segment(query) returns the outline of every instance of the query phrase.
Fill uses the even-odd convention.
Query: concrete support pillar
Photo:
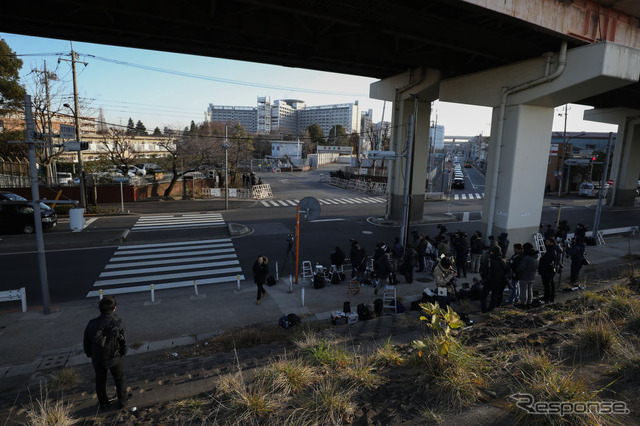
[[[488,156],[489,160],[486,177],[485,194],[483,209],[483,222],[485,236],[493,235],[496,239],[503,232],[508,232],[511,243],[520,242],[533,242],[533,234],[538,232],[541,218],[541,207],[543,203],[546,172],[540,165],[547,163],[550,149],[550,136],[552,128],[554,111],[553,107],[546,107],[527,105],[506,106],[502,136],[502,146],[499,147],[494,135],[499,134],[499,108],[493,108],[492,125]],[[493,224],[488,216],[491,204],[495,202]],[[494,178],[497,172],[497,183],[493,186]]]
[[[418,100],[417,113],[415,120],[415,138],[408,142],[413,143],[412,168],[410,179],[409,194],[410,205],[409,220],[413,221],[422,219],[424,208],[424,201],[426,174],[426,160],[428,155],[430,114],[431,110],[430,103]],[[407,139],[410,133],[409,125],[410,116],[414,114],[415,104],[415,99],[403,99],[394,105],[392,120],[393,130],[390,149],[399,154],[407,155]],[[389,219],[400,221],[402,217],[404,184],[406,169],[406,157],[400,157],[390,162],[388,183],[389,201],[387,215]]]
[[[619,126],[619,131],[617,135],[611,176],[614,180],[613,206],[628,207],[634,206],[638,181],[640,178],[640,117],[632,118],[629,117],[625,122],[624,126]]]
[[[618,125],[618,131],[616,136],[615,147],[609,176],[614,180],[613,193],[609,193],[607,197],[610,204],[620,207],[629,207],[634,205],[637,185],[640,174],[640,111],[626,108],[610,108],[606,109],[594,109],[585,111],[584,116],[585,120]]]

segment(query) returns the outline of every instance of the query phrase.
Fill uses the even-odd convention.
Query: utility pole
[[[74,102],[74,113],[76,137],[78,143],[81,143],[80,134],[80,130],[79,111],[76,69],[76,57],[77,53],[73,50],[72,43],[71,45],[71,59],[73,80]],[[86,208],[86,187],[84,170],[82,156],[82,151],[78,149],[77,154],[78,168],[80,176],[80,205],[82,208]],[[87,62],[80,62],[87,66]],[[67,61],[66,59],[59,59]]]
[[[564,173],[563,170],[564,161],[566,157],[567,139],[567,122],[568,108],[568,104],[565,104],[564,119],[563,145],[562,154],[562,162],[559,168],[559,173]],[[559,180],[558,196],[561,197],[561,191],[562,187],[563,175],[561,174]],[[568,186],[568,181],[567,184]]]

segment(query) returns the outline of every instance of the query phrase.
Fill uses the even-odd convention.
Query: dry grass
[[[69,368],[62,368],[58,373],[54,375],[52,379],[48,385],[50,390],[64,390],[69,389],[80,383],[81,379],[80,375],[75,369]]]
[[[296,358],[291,360],[284,358],[279,360],[272,362],[256,374],[256,379],[264,383],[265,387],[272,389],[275,392],[287,396],[298,393],[303,390],[313,385],[318,379],[318,375],[314,368],[305,364],[303,360]]]
[[[383,377],[376,373],[377,369],[374,365],[374,360],[370,358],[355,357],[353,362],[349,366],[338,373],[337,381],[347,387],[370,389],[374,389],[376,388],[385,381]]]
[[[576,324],[573,330],[574,336],[572,349],[576,356],[589,355],[608,356],[613,355],[614,351],[619,347],[619,333],[616,325],[610,320],[600,316],[600,318],[586,319]]]
[[[612,320],[618,320],[638,317],[640,314],[640,301],[634,295],[633,291],[626,286],[616,285],[612,289],[608,294],[607,300],[605,302],[605,312]]]
[[[329,380],[317,384],[312,393],[299,401],[301,408],[295,411],[293,417],[295,420],[294,424],[331,425],[339,425],[352,423],[357,406],[352,399],[355,390]]]
[[[392,345],[389,338],[385,344],[377,348],[372,358],[373,364],[379,367],[384,366],[389,366],[396,365],[400,366],[404,364],[405,360],[400,353],[398,346]]]
[[[222,413],[227,423],[236,424],[258,424],[267,421],[282,408],[282,398],[268,389],[261,382],[257,382],[234,389],[229,396],[229,400],[226,403]]]
[[[53,400],[49,398],[47,389],[40,389],[40,398],[33,401],[32,399],[26,408],[27,420],[27,424],[31,426],[64,426],[76,424],[76,419],[72,416],[71,403],[67,403],[61,398]]]
[[[172,417],[180,419],[184,419],[190,423],[197,422],[197,421],[204,422],[209,419],[212,412],[211,407],[211,400],[195,397],[193,398],[188,398],[171,403],[167,409]]]

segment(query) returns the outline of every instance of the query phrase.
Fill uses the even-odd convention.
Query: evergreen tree
[[[130,117],[128,121],[126,133],[127,135],[131,135],[135,134],[135,126],[133,121],[131,117]]]
[[[317,124],[319,123],[315,123],[311,125],[305,130],[307,130],[311,138],[311,142],[316,145],[324,145],[325,143],[325,136],[323,132],[321,127]]]
[[[135,127],[135,134],[138,135],[144,136],[147,135],[146,127],[144,125],[140,120],[138,120]]]
[[[25,93],[25,89],[20,85],[19,78],[19,72],[22,67],[23,63],[10,48],[4,39],[0,39],[0,114],[21,109],[23,105]]]
[[[190,125],[189,134],[194,135],[197,133],[197,129],[194,121],[192,120]]]
[[[162,133],[160,129],[158,128],[160,127],[156,127],[153,132],[152,136],[162,136]]]
[[[348,139],[346,135],[346,131],[342,125],[336,125],[331,128],[327,141],[327,145],[334,145],[341,146],[348,145]]]

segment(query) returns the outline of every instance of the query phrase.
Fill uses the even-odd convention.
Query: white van
[[[586,197],[598,197],[601,186],[600,182],[582,182],[579,186],[578,195]],[[606,184],[603,192],[603,196],[606,196],[607,191],[610,185]]]
[[[59,185],[69,185],[73,184],[73,178],[71,173],[65,172],[57,172],[56,175],[57,181]]]

